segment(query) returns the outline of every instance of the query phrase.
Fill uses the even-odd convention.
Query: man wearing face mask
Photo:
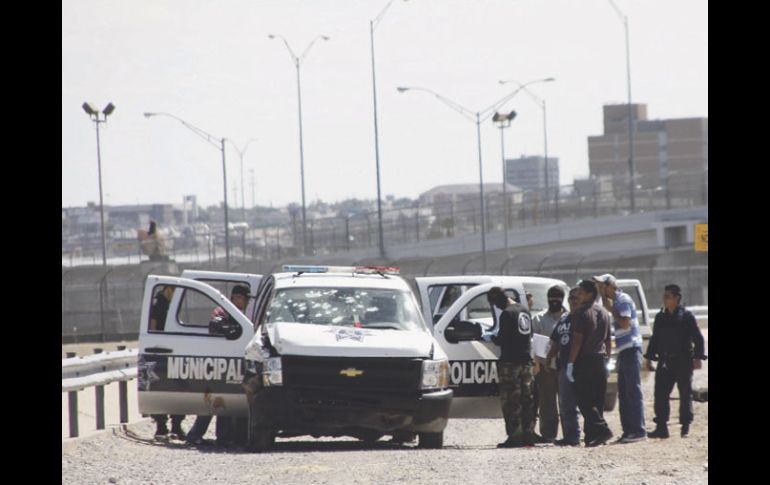
[[[552,443],[556,438],[558,430],[558,412],[557,405],[558,379],[559,375],[554,362],[547,362],[545,358],[535,356],[535,391],[536,415],[539,415],[540,421],[539,430],[544,442]],[[554,328],[565,311],[563,307],[564,291],[560,286],[553,286],[547,291],[548,306],[547,310],[534,316],[532,320],[532,329],[534,333],[550,338]]]

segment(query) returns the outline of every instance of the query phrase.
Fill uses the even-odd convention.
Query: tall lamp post
[[[503,212],[504,220],[504,241],[506,258],[509,254],[508,229],[508,213],[507,184],[504,145],[504,129],[510,127],[511,121],[516,117],[516,111],[512,111],[508,114],[500,113],[495,113],[492,119],[493,122],[497,123],[500,129],[501,139],[501,153],[502,157],[503,181],[502,191],[503,195],[503,204],[504,208]]]
[[[508,94],[504,96],[487,108],[475,112],[427,88],[415,87],[402,87],[396,89],[402,93],[408,91],[421,91],[429,93],[448,106],[461,114],[465,118],[475,122],[476,126],[478,150],[479,174],[480,205],[481,217],[481,236],[482,264],[483,272],[486,272],[486,249],[485,206],[483,186],[482,158],[481,145],[481,135],[480,128],[481,122],[488,119],[501,107],[516,95],[522,88],[520,87]]]
[[[628,128],[629,150],[630,200],[630,208],[632,213],[635,212],[635,167],[633,137],[634,132],[633,125],[633,121],[631,89],[630,50],[629,39],[628,18],[616,5],[612,0],[609,0],[609,2],[623,23],[625,32],[626,61],[628,104]]]
[[[213,146],[221,151],[222,157],[224,197],[224,215],[225,237],[225,251],[226,265],[229,270],[230,255],[229,234],[229,221],[227,195],[226,160],[225,153],[225,137],[218,138],[187,122],[172,114],[159,112],[145,112],[144,115],[147,119],[154,116],[165,116],[170,117],[176,120]]]
[[[300,165],[301,172],[302,222],[303,248],[303,255],[307,255],[306,206],[304,172],[304,163],[303,142],[302,119],[301,91],[300,74],[300,65],[313,45],[319,38],[328,41],[330,38],[324,35],[319,35],[312,40],[300,56],[295,55],[288,42],[282,35],[276,34],[270,34],[267,36],[271,39],[279,38],[283,41],[294,63],[296,68],[298,103]]]
[[[258,141],[254,138],[250,138],[246,143],[242,150],[231,140],[228,140],[238,153],[240,160],[241,190],[242,214],[242,219],[245,223],[246,220],[245,205],[244,173],[243,170],[243,159],[248,147],[253,141]],[[251,173],[253,174],[253,169]]]
[[[376,80],[375,63],[374,36],[374,30],[377,25],[382,19],[394,0],[390,0],[387,4],[373,20],[370,20],[370,35],[372,68],[372,78],[373,100],[374,112],[373,116],[374,120],[375,146],[377,193],[378,221],[379,249],[379,257],[385,259],[385,253],[383,229],[381,201],[380,161],[379,152],[378,123]]]
[[[543,128],[544,152],[545,166],[544,164],[545,178],[546,208],[550,194],[549,183],[548,139],[547,136],[547,121],[546,100],[538,97],[525,86],[538,82],[553,82],[556,78],[550,77],[545,79],[528,82],[523,84],[513,80],[503,80],[497,81],[501,84],[506,84],[512,82],[516,84],[522,89],[541,107],[543,114]],[[555,217],[557,224],[559,220],[558,202],[559,204],[559,183],[557,178],[556,184],[555,205]]]
[[[104,214],[102,179],[100,148],[100,144],[99,125],[106,122],[108,116],[114,111],[115,107],[110,101],[102,111],[103,117],[100,119],[98,110],[93,107],[90,103],[84,102],[82,107],[95,123],[96,132],[97,148],[98,174],[99,189],[100,211],[101,239],[103,267],[106,268],[106,236]]]

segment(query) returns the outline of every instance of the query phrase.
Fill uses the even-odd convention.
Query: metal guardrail
[[[95,354],[83,357],[76,357],[74,353],[67,353],[67,358],[62,360],[62,392],[68,392],[69,432],[69,437],[78,437],[78,400],[77,392],[88,387],[94,387],[96,399],[96,430],[105,429],[104,408],[104,386],[114,382],[119,382],[119,401],[120,423],[128,423],[128,402],[127,381],[137,377],[137,363],[138,349],[132,349],[126,350],[125,346],[119,346],[118,351],[102,353],[101,349],[95,349]]]

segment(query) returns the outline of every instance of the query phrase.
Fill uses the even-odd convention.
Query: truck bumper
[[[335,391],[312,389],[300,389],[276,386],[262,389],[254,397],[255,415],[261,426],[290,435],[327,435],[338,436],[351,434],[363,430],[371,430],[386,434],[396,431],[413,432],[441,432],[446,428],[453,392],[449,390],[403,395],[371,392]]]

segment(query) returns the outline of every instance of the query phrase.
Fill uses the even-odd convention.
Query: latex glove
[[[574,377],[573,377],[574,363],[568,363],[566,369],[566,376],[568,380],[572,383],[576,382],[575,381]]]
[[[492,339],[495,335],[495,333],[491,332],[483,332],[481,338],[486,342],[492,342]]]

